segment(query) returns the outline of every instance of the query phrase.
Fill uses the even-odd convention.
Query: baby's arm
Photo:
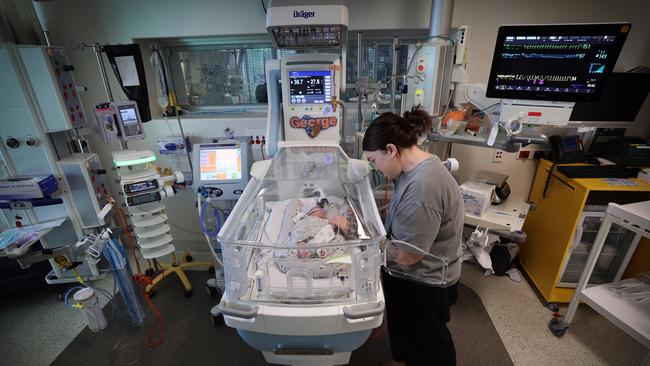
[[[344,217],[344,216],[337,215],[330,218],[329,223],[335,227],[339,228],[341,234],[346,240],[353,239],[357,238],[357,224],[356,220],[352,217],[348,218],[348,216]]]

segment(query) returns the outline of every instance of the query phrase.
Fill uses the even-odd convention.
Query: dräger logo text
[[[307,11],[301,10],[299,11],[294,11],[293,13],[293,17],[296,18],[302,17],[303,18],[307,19],[315,16],[315,11]]]

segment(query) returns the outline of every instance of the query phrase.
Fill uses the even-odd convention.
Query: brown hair
[[[365,133],[362,143],[362,150],[367,151],[386,150],[386,145],[393,144],[399,148],[409,148],[417,144],[418,139],[422,134],[431,130],[433,123],[432,118],[423,110],[416,106],[409,111],[405,112],[403,117],[390,112],[384,113],[372,121]]]

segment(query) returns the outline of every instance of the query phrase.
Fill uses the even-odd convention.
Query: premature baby
[[[291,230],[289,239],[291,243],[299,247],[297,254],[298,258],[304,259],[314,255],[321,258],[326,257],[329,253],[328,248],[319,248],[314,252],[305,248],[312,244],[317,245],[354,238],[356,235],[356,221],[352,209],[348,207],[344,215],[341,215],[339,206],[323,198],[312,208],[305,215],[300,215],[295,218],[295,224]]]

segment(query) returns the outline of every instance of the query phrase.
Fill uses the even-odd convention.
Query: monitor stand
[[[535,100],[509,99],[503,99],[501,102],[501,112],[499,118],[500,122],[510,122],[518,120],[523,124],[540,125],[565,126],[569,123],[569,119],[572,113],[574,102],[541,101]]]

